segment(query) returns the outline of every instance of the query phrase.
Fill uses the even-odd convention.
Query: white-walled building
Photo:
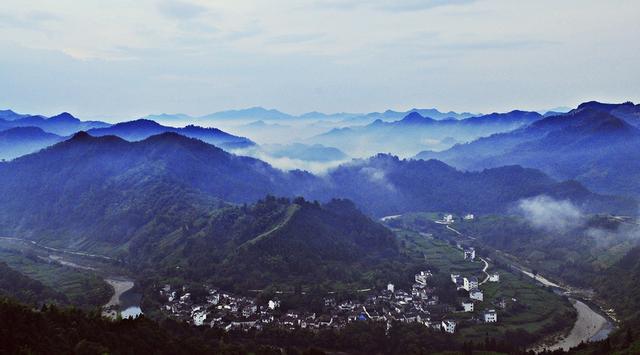
[[[473,312],[474,310],[474,304],[472,301],[468,300],[462,302],[462,305],[464,312]]]
[[[453,283],[457,283],[457,281],[460,277],[460,275],[458,274],[452,274],[454,273],[450,274],[451,280]]]
[[[484,322],[487,323],[496,323],[497,321],[497,314],[495,310],[492,309],[490,310],[485,311],[484,316]]]
[[[451,320],[443,320],[441,324],[442,324],[442,329],[446,332],[451,334],[455,333],[456,323],[455,321]]]
[[[394,284],[390,283],[387,286],[387,291],[391,292],[392,293],[393,293],[395,289]]]
[[[276,309],[276,308],[280,307],[280,300],[275,299],[273,300],[269,300],[268,303],[268,308],[272,310]]]
[[[473,289],[478,287],[479,285],[479,283],[477,277],[468,277],[470,278],[465,277],[463,280],[463,288],[468,291],[470,291]]]
[[[500,281],[500,277],[498,273],[493,273],[489,275],[489,277],[488,281],[491,282],[498,282]]]
[[[415,282],[421,285],[426,285],[429,278],[432,277],[432,274],[430,270],[426,270],[428,271],[421,271],[417,274],[415,276]]]
[[[475,216],[472,214],[468,214],[464,216],[463,219],[468,221],[470,220],[474,220]]]
[[[483,301],[483,292],[477,288],[475,288],[469,291],[469,295],[470,299],[479,301]]]
[[[474,247],[464,248],[464,259],[467,260],[471,260],[471,261],[475,260],[476,255]]]

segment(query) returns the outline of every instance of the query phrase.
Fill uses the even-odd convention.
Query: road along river
[[[530,349],[537,353],[546,350],[556,350],[560,349],[567,350],[578,345],[583,342],[596,341],[605,339],[616,327],[615,321],[610,316],[606,316],[605,311],[596,305],[588,301],[579,299],[580,291],[569,286],[563,286],[557,283],[551,281],[541,275],[530,272],[526,270],[518,265],[512,264],[512,268],[533,279],[543,286],[552,288],[556,293],[567,295],[577,312],[578,316],[569,334],[565,335],[549,337],[541,343],[534,346]],[[467,236],[447,225],[446,228],[455,233],[460,237],[474,239],[473,237]],[[499,254],[508,255],[497,250]]]

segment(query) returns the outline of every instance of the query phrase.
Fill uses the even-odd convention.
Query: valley
[[[640,352],[640,1],[373,0],[255,0],[35,1],[1,0],[0,7],[0,355],[22,355],[635,355]]]
[[[603,275],[633,264],[638,204],[633,196],[590,191],[588,181],[560,180],[553,171],[501,164],[479,171],[460,170],[439,160],[405,159],[386,153],[339,163],[324,173],[279,169],[259,159],[233,154],[234,147],[212,145],[210,135],[235,142],[242,137],[191,126],[177,129],[141,120],[79,132],[45,149],[0,164],[0,234],[0,261],[5,262],[9,279],[17,282],[6,294],[23,302],[48,303],[94,310],[117,325],[122,319],[177,324],[197,332],[210,328],[214,339],[230,338],[243,348],[251,336],[270,346],[274,344],[273,332],[282,332],[281,344],[313,345],[328,351],[361,352],[350,342],[386,329],[378,337],[379,347],[388,348],[398,342],[434,350],[471,349],[504,352],[566,350],[612,343],[634,318],[627,312],[635,302],[624,289],[612,287],[621,297],[613,300],[602,291],[608,281]],[[454,127],[522,116],[515,129],[489,137],[536,136],[538,128],[556,124],[559,118],[514,113],[468,117]],[[316,144],[261,147],[282,159],[288,153],[310,161],[326,153],[344,159],[336,150]],[[568,130],[585,130],[581,122],[609,124],[617,119],[583,106],[568,114]],[[443,121],[432,122],[413,112],[396,124],[372,124],[386,127],[454,124]],[[420,334],[431,341],[408,339],[409,334]],[[327,337],[339,337],[339,342],[326,341]]]

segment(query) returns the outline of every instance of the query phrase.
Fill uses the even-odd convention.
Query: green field
[[[107,302],[113,292],[111,287],[107,284],[98,276],[91,272],[60,265],[53,262],[49,262],[34,254],[4,248],[0,248],[0,261],[4,261],[13,269],[33,279],[37,280],[59,292],[65,295],[70,304],[86,309],[98,307]]]

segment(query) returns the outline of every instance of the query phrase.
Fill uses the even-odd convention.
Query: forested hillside
[[[8,297],[24,303],[33,305],[51,303],[63,304],[68,302],[67,298],[62,294],[36,280],[30,278],[9,267],[6,263],[0,261],[0,296]]]

